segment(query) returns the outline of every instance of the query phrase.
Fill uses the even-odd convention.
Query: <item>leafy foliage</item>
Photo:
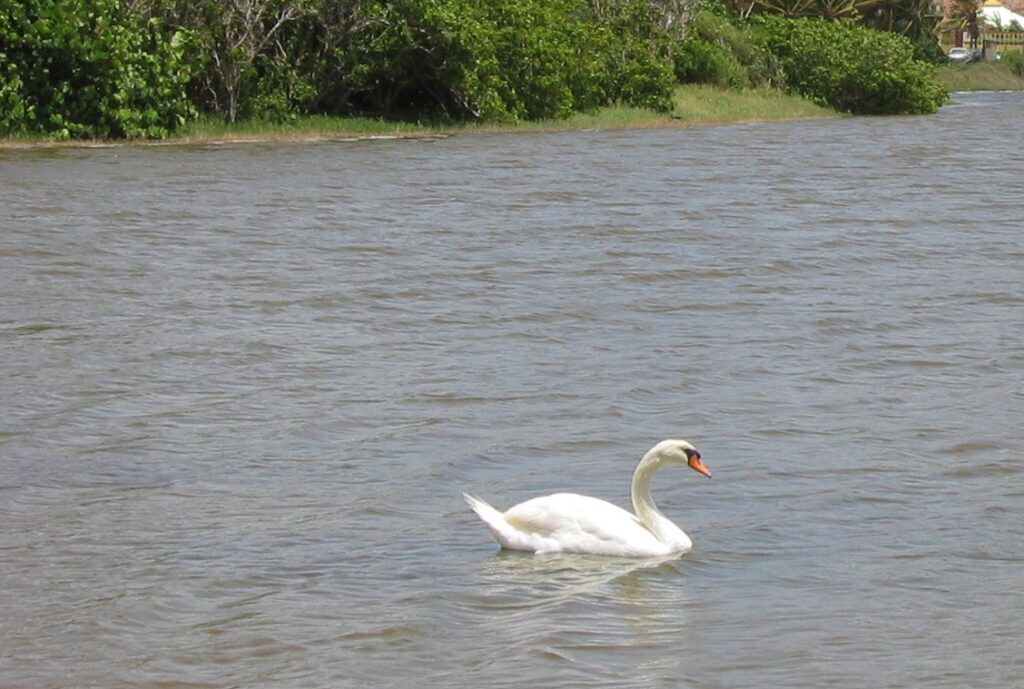
[[[173,25],[191,28],[201,40],[205,58],[192,85],[193,99],[205,109],[223,113],[229,121],[241,116],[280,119],[311,113],[372,115],[405,118],[511,120],[560,117],[616,101],[663,110],[669,108],[673,80],[668,35],[661,13],[680,10],[683,1],[614,0],[605,3],[588,0],[208,0],[144,0],[153,14]]]
[[[442,117],[505,120],[566,114],[573,109],[576,93],[582,97],[590,89],[574,80],[572,72],[561,67],[573,49],[574,28],[552,23],[543,6],[487,5],[469,0],[399,0],[392,2],[370,2],[361,11],[363,29],[354,34],[347,50],[347,61],[357,67],[345,81],[353,102],[364,110],[411,116],[424,113]]]
[[[717,43],[697,38],[688,38],[678,45],[675,54],[675,73],[680,83],[704,83],[726,88],[744,88],[748,85],[745,71],[736,58],[727,48]]]
[[[360,29],[352,35],[344,60],[356,67],[343,82],[352,102],[366,111],[403,114],[428,113],[443,117],[497,120],[531,119],[560,117],[615,101],[663,110],[668,108],[672,82],[667,50],[653,24],[649,5],[639,0],[612,4],[605,13],[594,12],[583,0],[379,0],[368,2],[360,10]]]
[[[225,114],[226,119],[233,122],[242,114],[250,116],[276,112],[288,106],[280,101],[282,86],[290,81],[287,57],[276,43],[279,38],[286,35],[298,18],[308,14],[312,8],[305,0],[175,0],[161,7],[160,0],[152,0],[148,5],[151,12],[160,11],[162,21],[185,27],[193,32],[202,48],[201,53],[203,60],[196,74],[194,97],[205,105]]]
[[[116,0],[10,0],[0,14],[0,134],[25,133],[48,133],[58,138],[163,137],[193,112],[184,88],[190,76],[187,58],[191,36],[187,32],[165,32],[157,23],[144,21]]]
[[[1024,52],[1018,51],[1008,51],[1002,57],[1003,63],[1009,70],[1019,77],[1024,78]]]
[[[615,102],[665,112],[672,110],[672,88],[675,82],[671,57],[672,17],[685,2],[663,0],[664,10],[658,9],[658,3],[645,0],[614,0],[608,3],[590,2],[579,2],[584,12],[589,6],[596,14],[603,29],[595,51],[604,67],[603,85],[608,103]]]
[[[791,19],[802,18],[818,18],[832,21],[849,20],[877,30],[900,34],[908,37],[914,45],[917,59],[939,63],[944,57],[938,47],[937,34],[940,15],[933,0],[724,0],[737,13],[742,15],[761,14],[780,16]],[[973,0],[953,0],[957,2],[978,4]]]
[[[774,17],[763,17],[760,22],[768,49],[779,59],[788,87],[806,97],[839,110],[859,114],[914,114],[935,112],[948,98],[948,92],[937,82],[934,66],[914,59],[912,43],[906,37],[891,33],[875,31],[849,22],[830,22],[818,19],[786,20]]]
[[[681,83],[704,83],[726,88],[744,88],[753,86],[774,84],[779,78],[778,66],[772,55],[759,43],[757,35],[747,23],[739,22],[737,17],[714,7],[699,11],[692,19],[688,36],[677,44],[675,54],[675,74]]]
[[[918,56],[937,50],[919,8],[932,0],[9,0],[0,7],[0,134],[47,133],[56,137],[160,137],[199,111],[220,115],[229,122],[244,118],[282,121],[314,113],[410,119],[511,121],[563,117],[605,105],[624,104],[668,112],[675,81],[707,83],[732,89],[783,84],[822,103],[857,112],[913,112],[933,110],[943,97],[927,70],[907,52],[907,39],[866,34],[842,17],[853,17],[918,41]],[[803,21],[788,24],[781,17],[807,15],[835,18],[830,29]],[[746,20],[748,13],[776,16],[759,23]]]
[[[858,11],[864,25],[878,30],[901,34],[907,37],[913,43],[916,59],[941,65],[946,59],[937,39],[941,17],[934,0],[860,0]]]

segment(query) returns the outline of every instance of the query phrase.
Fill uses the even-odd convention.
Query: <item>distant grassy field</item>
[[[1013,73],[1005,66],[999,63],[980,62],[976,63],[944,65],[939,68],[939,79],[951,92],[962,91],[1017,90],[1024,90],[1024,80]]]

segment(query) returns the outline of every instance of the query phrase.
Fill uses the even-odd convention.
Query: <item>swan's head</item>
[[[657,454],[661,461],[672,464],[685,465],[711,479],[711,471],[703,464],[700,452],[690,443],[684,440],[665,440],[654,447],[651,452]]]

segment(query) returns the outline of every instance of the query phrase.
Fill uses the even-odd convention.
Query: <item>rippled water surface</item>
[[[966,95],[934,117],[865,119],[648,131],[463,136],[437,140],[0,151],[0,685],[4,687],[678,687],[711,688],[1013,687],[1024,677],[1024,208],[1019,183],[1024,153],[1007,135],[1024,118],[1022,95]],[[640,455],[657,439],[687,437],[701,449],[715,479],[672,468],[659,475],[654,495],[697,544],[691,555],[664,562],[501,553],[459,497],[465,489],[504,507],[535,494],[574,489],[628,506],[628,479]]]

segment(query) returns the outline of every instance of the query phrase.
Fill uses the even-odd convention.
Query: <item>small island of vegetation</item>
[[[684,122],[821,117],[830,114],[914,114],[935,112],[949,97],[937,67],[946,61],[935,37],[939,21],[928,0],[12,0],[0,12],[0,134],[7,142],[171,138],[180,141],[215,137],[319,134],[403,134],[502,127],[656,126]]]

